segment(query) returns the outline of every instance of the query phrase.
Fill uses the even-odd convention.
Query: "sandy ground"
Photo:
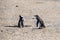
[[[55,28],[49,27],[42,29],[37,29],[35,26],[34,28],[30,27],[19,28],[15,27],[17,28],[11,27],[1,27],[0,30],[0,40],[60,40],[60,28]]]
[[[42,0],[44,1],[40,0],[20,0],[22,1],[16,0],[0,0],[0,40],[60,40],[60,1],[53,1],[55,0],[51,1],[47,1],[47,0],[46,1]],[[36,14],[38,14],[43,20],[46,26],[47,27],[43,29],[39,29],[35,26],[35,22],[36,23],[34,19],[31,19],[34,17],[32,16]],[[17,25],[18,21],[19,16],[18,18],[18,16],[21,14],[24,18],[25,19],[24,24],[27,25],[28,25],[28,26],[28,27],[21,28],[13,27],[4,27],[7,26],[12,26]],[[18,7],[14,7],[17,5],[18,5]],[[29,24],[31,26],[29,27]],[[7,3],[4,3],[5,2]]]

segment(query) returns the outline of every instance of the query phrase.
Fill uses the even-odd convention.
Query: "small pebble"
[[[3,30],[0,31],[3,32]]]

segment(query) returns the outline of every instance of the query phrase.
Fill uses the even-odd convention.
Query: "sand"
[[[17,28],[11,27],[1,27],[0,30],[0,40],[60,40],[60,28],[56,28],[48,27],[43,29],[39,29],[36,27],[33,28],[31,27],[18,28],[16,27]]]
[[[58,0],[59,1],[55,0],[57,1],[51,0],[52,1],[46,0],[0,0],[0,40],[60,40],[60,1]],[[35,17],[32,15],[38,14],[43,20],[45,24],[46,28],[40,29],[37,28],[35,24],[36,23],[35,19],[31,19]],[[18,24],[19,15],[22,15],[24,18],[24,24],[27,25],[28,25],[28,27],[20,28],[16,27],[12,27]],[[10,27],[5,27],[7,26],[12,26]],[[16,6],[17,4],[17,8]]]

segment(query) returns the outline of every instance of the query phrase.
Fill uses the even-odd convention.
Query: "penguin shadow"
[[[17,25],[9,26],[11,25],[7,26],[4,27],[14,27],[21,28]],[[32,25],[24,25],[24,27],[32,27]]]
[[[33,28],[32,30],[42,29],[44,28]]]
[[[18,25],[9,26],[11,25],[7,26],[4,27],[15,27],[19,28]]]
[[[32,25],[24,25],[24,27],[32,27]]]

